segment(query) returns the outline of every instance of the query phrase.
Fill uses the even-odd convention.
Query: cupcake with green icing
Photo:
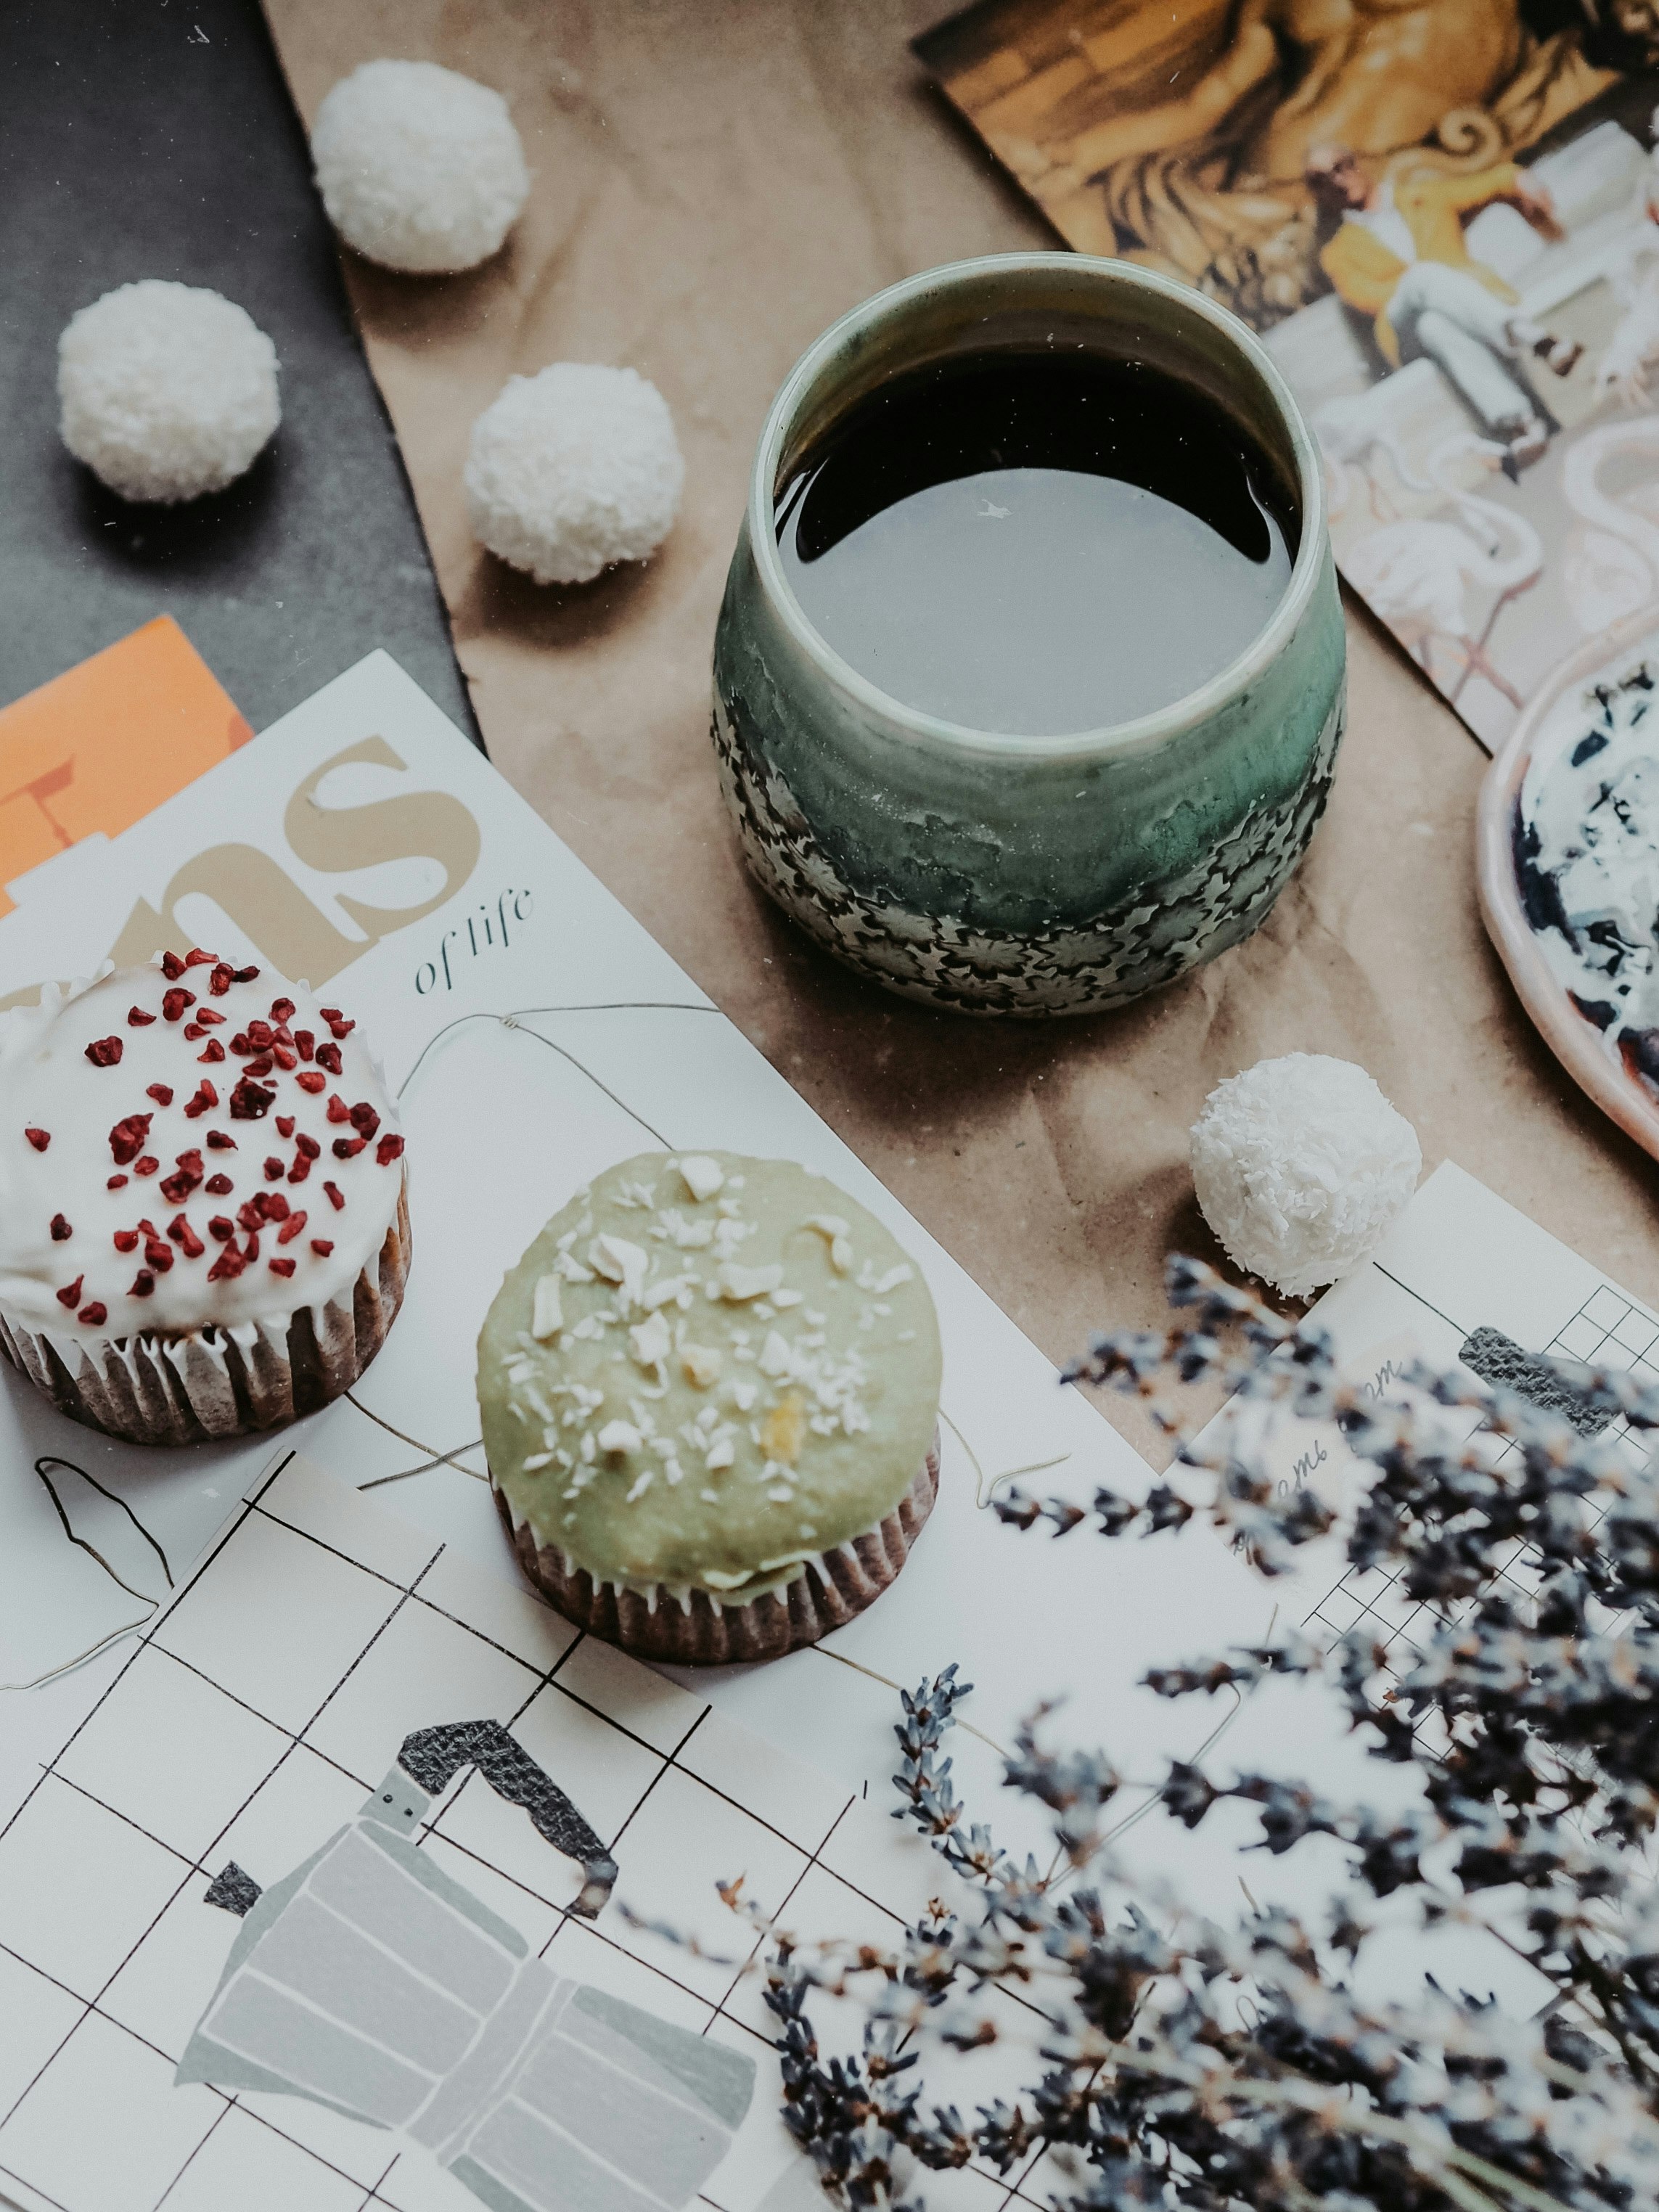
[[[940,1347],[936,1315],[921,1273],[881,1223],[828,1181],[795,1164],[730,1154],[649,1154],[613,1166],[552,1218],[503,1282],[479,1336],[478,1393],[491,1484],[527,1575],[566,1615],[621,1647],[650,1657],[710,1664],[770,1656],[812,1641],[866,1607],[895,1578],[936,1496]]]

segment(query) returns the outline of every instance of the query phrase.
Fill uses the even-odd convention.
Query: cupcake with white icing
[[[275,975],[197,951],[106,975],[0,1015],[0,1351],[73,1419],[136,1442],[176,1444],[274,1427],[326,1403],[349,1386],[380,1349],[401,1302],[410,1254],[403,1138],[378,1070],[349,1018]]]
[[[690,1664],[762,1659],[811,1642],[868,1606],[896,1578],[936,1496],[940,1346],[934,1307],[921,1273],[883,1224],[832,1184],[793,1163],[720,1154],[643,1155],[606,1170],[550,1222],[501,1285],[480,1335],[478,1389],[487,1458],[499,1505],[526,1572],[568,1617],[630,1651]]]

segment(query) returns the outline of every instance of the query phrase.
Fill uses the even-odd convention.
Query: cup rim
[[[1281,653],[1307,611],[1324,568],[1328,524],[1324,474],[1319,452],[1290,386],[1255,332],[1236,314],[1185,283],[1122,259],[1056,250],[1017,252],[972,257],[939,265],[891,284],[863,301],[830,325],[799,357],[772,400],[757,445],[750,483],[747,517],[751,550],[765,588],[797,645],[846,693],[879,716],[896,735],[964,753],[1023,760],[1106,758],[1166,742],[1207,721],[1231,698],[1251,686]],[[1098,271],[1122,289],[1159,295],[1213,325],[1261,378],[1288,430],[1299,477],[1303,529],[1290,580],[1268,622],[1241,653],[1200,686],[1149,714],[1121,723],[1059,734],[1025,735],[986,731],[928,714],[879,688],[836,650],[809,620],[790,584],[776,545],[773,490],[781,451],[798,407],[827,362],[882,315],[915,299],[1012,268],[1024,271]]]

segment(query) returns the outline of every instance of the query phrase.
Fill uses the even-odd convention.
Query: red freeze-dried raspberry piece
[[[124,1043],[119,1036],[112,1035],[88,1043],[85,1049],[85,1055],[93,1065],[102,1067],[118,1064],[123,1055]]]
[[[294,1050],[278,1042],[272,1047],[272,1055],[277,1066],[285,1072],[293,1072],[297,1066],[297,1055]]]
[[[296,1010],[295,1001],[285,996],[278,998],[272,1002],[270,1012],[271,1020],[276,1023],[285,1023],[290,1020]]]
[[[368,1102],[360,1102],[350,1109],[349,1118],[352,1125],[361,1135],[367,1139],[373,1139],[379,1129],[380,1118],[377,1111]]]
[[[230,1117],[234,1119],[254,1120],[264,1118],[276,1095],[274,1090],[261,1086],[245,1074],[239,1081],[230,1095],[228,1108]]]
[[[80,1310],[76,1318],[84,1324],[93,1327],[101,1326],[107,1320],[107,1308],[101,1301],[94,1300]]]
[[[291,1115],[280,1115],[276,1117],[276,1126],[280,1135],[286,1139],[293,1139],[295,1127],[295,1117]]]
[[[185,972],[185,963],[170,951],[163,953],[161,962],[162,972],[169,981],[174,981]]]
[[[112,1240],[115,1249],[124,1254],[131,1252],[137,1248],[138,1232],[135,1230],[118,1230],[113,1233]]]
[[[262,1191],[258,1194],[256,1201],[264,1218],[273,1221],[283,1221],[289,1217],[289,1200],[279,1192]]]
[[[246,1202],[238,1210],[236,1219],[243,1230],[250,1233],[256,1232],[264,1219],[263,1212],[258,1196]]]
[[[156,1225],[154,1222],[147,1218],[141,1218],[137,1224],[139,1231],[146,1237],[153,1237],[159,1234]]]
[[[307,1180],[311,1170],[312,1159],[302,1153],[299,1153],[289,1169],[287,1179],[290,1184],[301,1183]]]
[[[52,1240],[60,1242],[68,1240],[73,1233],[71,1225],[61,1212],[53,1217],[50,1228]]]
[[[273,1040],[273,1033],[270,1023],[255,1019],[248,1022],[246,1032],[250,1041],[258,1050],[264,1050],[269,1048]]]
[[[202,1053],[198,1055],[198,1064],[216,1064],[223,1062],[226,1057],[223,1046],[216,1040],[210,1038]]]
[[[218,1150],[238,1149],[235,1140],[224,1132],[216,1129],[209,1131],[206,1139],[207,1146],[210,1149]]]
[[[159,1158],[144,1153],[133,1164],[133,1174],[143,1178],[157,1173],[160,1164]]]
[[[204,1187],[208,1193],[216,1195],[229,1194],[234,1187],[231,1177],[222,1173],[217,1173],[208,1179]]]
[[[335,1210],[343,1210],[345,1205],[345,1199],[337,1184],[331,1182],[325,1182],[323,1188]]]
[[[310,1239],[310,1250],[318,1256],[325,1258],[331,1255],[334,1248],[332,1241],[320,1238]]]
[[[158,1188],[161,1195],[169,1204],[177,1205],[183,1201],[200,1180],[199,1176],[193,1177],[180,1171],[170,1175],[162,1180]]]
[[[233,980],[239,983],[245,983],[258,980],[260,971],[257,966],[248,965],[236,970]]]
[[[267,1262],[270,1272],[284,1278],[291,1277],[295,1270],[295,1261],[290,1257],[273,1257]]]
[[[313,1059],[315,1047],[315,1034],[308,1030],[298,1030],[294,1034],[294,1045],[301,1059],[308,1062]]]
[[[337,1093],[330,1096],[326,1109],[328,1121],[331,1123],[343,1124],[350,1121],[350,1112],[343,1098]]]
[[[225,1018],[222,1013],[214,1009],[198,1005],[194,1018],[194,1022],[204,1028],[209,1028],[224,1024]]]
[[[166,1108],[171,1104],[174,1095],[173,1089],[165,1084],[158,1083],[147,1087],[146,1094],[155,1099],[160,1107]]]
[[[59,1302],[67,1308],[73,1309],[78,1306],[81,1301],[83,1278],[78,1275],[73,1283],[58,1290],[56,1295]]]
[[[210,1282],[234,1279],[240,1274],[246,1263],[240,1249],[234,1243],[227,1243],[209,1271],[207,1279]]]
[[[304,1210],[289,1212],[278,1234],[277,1241],[280,1245],[285,1245],[292,1242],[304,1229],[307,1218]]]
[[[25,1127],[24,1133],[27,1141],[38,1152],[44,1153],[52,1141],[50,1133],[43,1128],[33,1127]]]
[[[209,983],[210,989],[213,995],[223,995],[235,979],[234,970],[226,963],[221,962],[215,965]]]
[[[245,1073],[252,1079],[270,1075],[274,1066],[273,1059],[270,1052],[263,1052],[247,1062]]]
[[[195,1003],[195,994],[180,987],[176,987],[165,993],[162,1003],[163,1018],[169,1023],[178,1022],[186,1008]]]
[[[331,1149],[335,1158],[344,1160],[355,1158],[365,1148],[368,1139],[361,1135],[351,1138],[341,1138],[335,1139]]]
[[[129,1025],[136,1027],[152,1025],[156,1018],[155,1015],[134,1005],[130,1008],[127,1018]]]
[[[232,1239],[235,1232],[235,1224],[227,1217],[221,1215],[210,1218],[208,1225],[210,1233],[215,1239],[222,1243]]]
[[[389,1133],[380,1138],[376,1152],[377,1164],[385,1166],[392,1164],[403,1155],[405,1139],[401,1134]]]
[[[335,1037],[341,1038],[350,1032],[356,1026],[355,1021],[345,1018],[340,1009],[335,1008],[319,1007],[319,1012],[322,1018],[328,1023]]]
[[[202,1079],[193,1097],[184,1107],[183,1111],[186,1118],[198,1118],[220,1103],[216,1088],[206,1079]]]
[[[295,1148],[300,1156],[308,1160],[320,1157],[321,1147],[318,1139],[301,1131],[295,1137]]]
[[[155,1280],[154,1273],[147,1269],[141,1269],[136,1276],[128,1293],[130,1297],[146,1297],[153,1294]]]
[[[251,1261],[258,1258],[259,1254],[259,1236],[256,1233],[249,1233],[245,1244],[241,1249],[245,1261]]]
[[[184,963],[186,968],[204,964],[211,966],[217,963],[218,955],[196,947],[185,955]]]
[[[128,1165],[140,1152],[147,1136],[153,1117],[150,1114],[137,1114],[125,1117],[112,1127],[108,1136],[115,1164],[118,1166]]]
[[[327,1079],[320,1070],[308,1069],[300,1071],[295,1077],[296,1083],[301,1090],[311,1095],[316,1095],[324,1090]]]
[[[194,1258],[201,1256],[205,1249],[204,1244],[191,1226],[185,1216],[181,1212],[169,1225],[167,1235],[179,1244],[186,1257]]]
[[[106,1179],[106,1189],[117,1189],[126,1187],[130,1179],[125,1174],[116,1174]]]
[[[343,1073],[342,1059],[337,1044],[325,1043],[318,1046],[316,1055],[317,1064],[337,1078]]]
[[[267,1181],[274,1182],[280,1181],[285,1173],[285,1164],[279,1157],[270,1156],[266,1158],[264,1164],[264,1171]]]
[[[186,1041],[194,1042],[198,1041],[207,1033],[198,1022],[192,1021],[185,1025],[182,1034]]]
[[[158,1237],[151,1237],[145,1241],[144,1255],[147,1267],[155,1273],[163,1273],[169,1271],[173,1262],[173,1255],[171,1247]]]
[[[239,1057],[246,1058],[252,1054],[253,1048],[245,1033],[237,1032],[229,1042],[230,1053]]]

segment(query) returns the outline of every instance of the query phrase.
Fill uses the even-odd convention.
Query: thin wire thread
[[[690,1005],[681,1002],[641,1001],[637,1002],[597,1002],[523,1008],[501,1016],[490,1010],[474,1010],[453,1019],[429,1038],[398,1085],[396,1095],[399,1100],[426,1059],[447,1036],[474,1020],[495,1020],[505,1027],[520,1027],[525,1017],[603,1011],[672,1011],[694,1013],[714,1013],[720,1011],[713,1005]],[[580,1072],[591,1074],[584,1066]]]
[[[377,1486],[379,1483],[402,1479],[441,1463],[447,1464],[480,1481],[488,1481],[488,1477],[465,1465],[454,1454],[482,1445],[482,1437],[473,1443],[454,1448],[453,1452],[436,1450],[423,1440],[416,1439],[369,1408],[349,1389],[342,1395],[357,1411],[388,1433],[416,1449],[433,1455],[423,1467],[403,1471],[402,1474],[382,1477],[357,1487],[363,1489]]]
[[[30,1691],[42,1687],[88,1663],[125,1637],[144,1627],[160,1609],[159,1604],[153,1604],[145,1614],[110,1632],[98,1643],[31,1680],[0,1683],[0,1693]]]
[[[821,1640],[805,1648],[822,1654],[877,1682],[898,1695],[903,1695],[902,1686],[879,1672],[831,1648],[826,1641]],[[1006,1760],[1011,1756],[1004,1746],[968,1721],[953,1716],[953,1723],[977,1738]]]
[[[1071,1452],[1061,1453],[1044,1461],[1020,1467],[992,1478],[988,1486],[981,1462],[966,1436],[941,1406],[939,1416],[968,1455],[975,1474],[975,1507],[982,1510],[994,1504],[997,1490],[1004,1484],[1062,1464],[1072,1457]]]

